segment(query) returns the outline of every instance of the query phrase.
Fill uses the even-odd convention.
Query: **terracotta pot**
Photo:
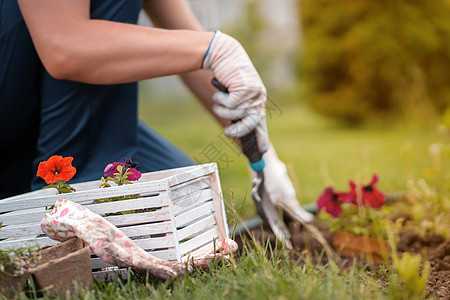
[[[336,251],[344,255],[352,256],[353,255],[358,255],[366,258],[370,261],[380,262],[384,260],[383,257],[387,257],[389,254],[389,246],[387,241],[379,239],[372,238],[365,236],[360,236],[348,233],[340,232],[336,232],[333,236],[333,246]]]
[[[5,266],[5,272],[0,272],[0,294],[4,295],[7,298],[13,298],[16,293],[22,290],[27,280],[30,276],[28,272],[18,276],[13,276],[9,275],[14,273],[14,266]]]
[[[78,238],[74,238],[57,245],[42,249],[40,253],[41,258],[29,271],[33,276],[38,289],[45,292],[54,292],[59,291],[64,293],[68,290],[74,292],[76,286],[83,288],[92,285],[93,278],[91,270],[90,249],[88,245]]]

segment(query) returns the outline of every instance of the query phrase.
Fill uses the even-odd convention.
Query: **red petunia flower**
[[[73,157],[64,157],[57,155],[53,155],[46,161],[40,162],[37,173],[37,176],[43,178],[47,184],[56,183],[60,179],[63,181],[68,181],[74,176],[76,172],[76,168],[72,166]]]
[[[377,174],[373,174],[372,181],[367,185],[356,185],[353,181],[349,181],[349,186],[350,184],[351,189],[349,193],[349,199],[352,204],[359,205],[363,205],[374,208],[378,208],[382,207],[387,197],[374,186],[379,180]]]
[[[341,202],[348,202],[348,193],[342,192],[335,192],[333,188],[334,187],[329,187],[325,189],[323,194],[319,196],[318,200],[317,205],[319,209],[325,208],[325,211],[335,217],[338,217],[342,212]]]

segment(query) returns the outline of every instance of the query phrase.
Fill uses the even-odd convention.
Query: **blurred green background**
[[[380,176],[379,188],[384,192],[405,190],[408,181],[423,178],[429,181],[435,181],[436,153],[429,150],[431,145],[448,145],[449,133],[445,125],[444,115],[450,104],[450,0],[425,1],[399,0],[314,0],[290,1],[292,9],[287,11],[295,17],[281,26],[268,8],[264,10],[265,0],[244,1],[239,19],[221,29],[241,41],[260,72],[269,92],[268,113],[269,134],[280,158],[285,162],[301,203],[313,203],[326,186],[332,185],[338,190],[347,190],[349,178],[367,184],[374,172]],[[141,83],[140,96],[140,118],[178,146],[197,162],[209,162],[208,158],[218,163],[223,192],[227,204],[234,203],[244,219],[256,215],[250,195],[251,185],[246,159],[224,137],[221,129],[192,96],[182,88],[174,88],[172,78],[169,84],[159,80]]]

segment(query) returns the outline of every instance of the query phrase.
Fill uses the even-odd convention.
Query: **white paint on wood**
[[[217,230],[217,228],[212,228],[207,231],[187,241],[180,244],[180,251],[182,256],[206,244],[214,242],[213,241],[213,240],[219,237]]]
[[[178,236],[178,240],[181,241],[195,236],[209,228],[214,227],[216,221],[213,215],[210,215],[209,217],[203,218],[196,222],[182,229],[178,230],[177,234]]]
[[[133,240],[137,245],[145,250],[151,250],[175,247],[177,243],[173,235],[174,234],[167,234],[166,236],[160,237],[154,237],[150,238],[138,239]]]
[[[173,233],[173,231],[172,222],[163,222],[159,223],[153,223],[149,224],[132,226],[126,227],[122,227],[120,230],[127,236],[131,238],[136,238],[138,237],[152,235],[166,233]]]
[[[226,215],[223,198],[222,190],[220,184],[220,180],[217,168],[215,171],[210,174],[210,184],[212,191],[213,202],[215,207],[215,213],[216,221],[218,225],[219,235],[222,237],[229,237],[229,232]]]
[[[193,220],[199,217],[200,216],[204,216],[211,215],[214,211],[214,204],[211,200],[210,202],[203,203],[199,206],[193,209],[183,213],[175,217],[175,224],[177,228],[179,228],[185,226]]]
[[[205,190],[201,190],[195,193],[190,195],[186,195],[185,197],[181,198],[179,198],[177,202],[173,203],[174,211],[174,215],[177,216],[198,206],[205,202],[210,200],[214,198],[212,198],[212,193],[211,189],[207,189]]]
[[[204,176],[188,182],[184,183],[172,188],[171,191],[172,197],[172,201],[176,202],[178,198],[198,191],[204,189],[209,188],[209,181],[208,176]]]

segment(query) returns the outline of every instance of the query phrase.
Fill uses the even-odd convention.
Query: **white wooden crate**
[[[139,246],[158,258],[182,262],[190,256],[203,254],[210,249],[215,239],[229,237],[228,229],[217,167],[214,163],[141,174],[139,181],[129,185],[99,189],[100,180],[71,185],[78,191],[69,194],[57,195],[55,189],[44,189],[0,200],[0,222],[4,222],[0,232],[0,249],[7,249],[37,245],[42,246],[58,244],[43,234],[40,228],[40,221],[47,212],[46,208],[52,205],[61,197],[81,204],[100,215],[132,210],[139,210],[135,214],[108,215],[104,218],[119,228]],[[93,203],[95,199],[132,195],[140,194],[140,198],[104,203]],[[112,266],[92,255],[92,270],[97,273],[103,268]]]

